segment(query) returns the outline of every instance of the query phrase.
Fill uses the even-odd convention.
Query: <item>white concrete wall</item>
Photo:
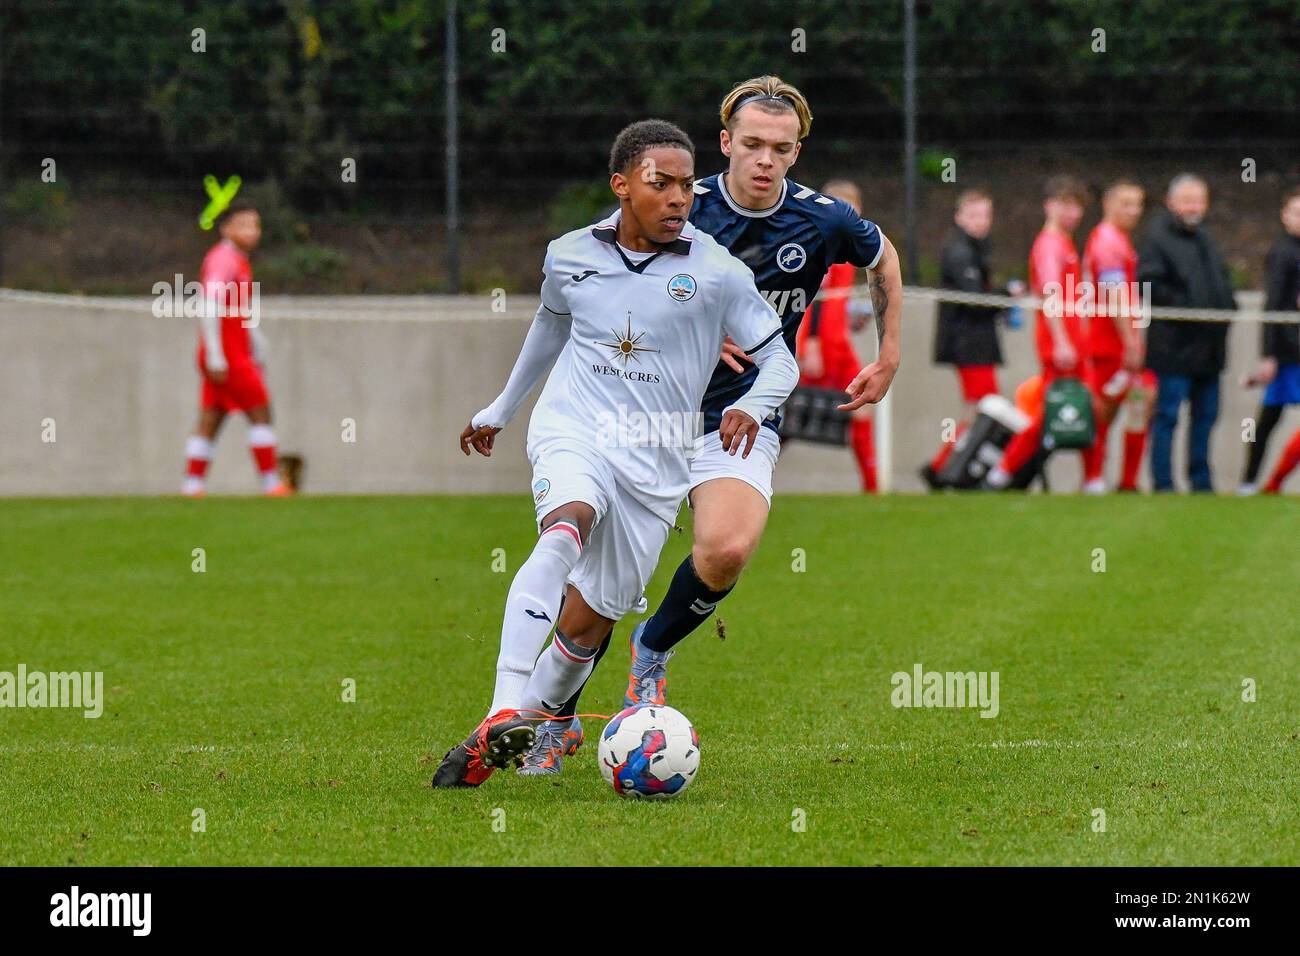
[[[536,305],[532,297],[510,296],[505,313],[493,313],[490,298],[431,297],[265,297],[263,329],[270,344],[268,380],[281,450],[306,457],[306,490],[311,493],[522,492],[528,488],[528,468],[523,456],[524,418],[502,435],[492,460],[462,458],[456,439],[471,414],[489,401],[504,382]],[[196,320],[154,318],[145,298],[100,309],[0,300],[0,495],[143,494],[175,493],[181,481],[184,442],[196,418],[199,382],[195,366]],[[904,364],[894,385],[894,488],[901,491],[920,491],[916,470],[937,447],[942,420],[962,407],[954,373],[929,363],[935,306],[910,302],[905,309]],[[1242,391],[1235,383],[1257,357],[1258,325],[1241,322],[1233,329],[1214,459],[1219,490],[1234,488],[1242,462],[1241,419],[1255,414],[1259,393]],[[849,451],[791,444],[783,454],[776,481],[778,491],[852,491],[858,483]],[[221,438],[210,477],[212,493],[251,493],[255,487],[243,420],[230,422]],[[1004,393],[1035,370],[1030,329],[1003,335],[1009,365],[1000,372]],[[1052,467],[1056,489],[1077,488],[1078,455],[1062,454]],[[345,417],[356,420],[356,444],[340,440]],[[42,442],[43,420],[55,421],[56,442]],[[863,338],[862,355],[871,355],[872,346]]]

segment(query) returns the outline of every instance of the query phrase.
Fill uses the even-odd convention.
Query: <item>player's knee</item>
[[[201,422],[196,431],[197,434],[206,439],[211,440],[215,440],[221,424],[220,420],[208,422],[209,421]]]
[[[747,563],[752,552],[752,545],[746,540],[738,538],[730,538],[697,546],[693,552],[693,559],[697,573],[705,584],[716,590],[731,586],[739,576]]]

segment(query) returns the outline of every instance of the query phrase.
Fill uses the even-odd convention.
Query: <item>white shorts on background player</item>
[[[542,442],[530,449],[533,468],[533,494],[538,526],[546,515],[565,503],[584,502],[595,508],[595,524],[567,581],[579,590],[588,605],[600,615],[617,621],[629,612],[644,613],[648,606],[644,594],[672,525],[650,509],[636,495],[622,489],[607,461],[582,441],[557,438]]]
[[[741,458],[743,448],[733,456],[724,451],[717,429],[697,440],[696,451],[690,467],[690,484],[692,491],[707,481],[720,478],[732,478],[747,483],[761,494],[770,508],[773,491],[772,479],[780,451],[779,437],[773,429],[760,426],[754,445],[747,458]]]

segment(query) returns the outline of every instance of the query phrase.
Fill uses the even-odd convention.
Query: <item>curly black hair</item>
[[[693,143],[688,135],[676,125],[660,119],[646,119],[628,125],[617,136],[611,149],[609,168],[610,174],[627,171],[647,150],[662,147],[674,147],[686,150],[694,159],[695,151]]]

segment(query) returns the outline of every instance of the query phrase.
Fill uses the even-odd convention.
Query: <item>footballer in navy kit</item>
[[[783,336],[793,355],[798,327],[832,264],[846,262],[869,269],[878,267],[887,243],[876,224],[861,218],[847,202],[827,196],[785,178],[777,186],[777,203],[761,212],[741,206],[729,191],[725,174],[717,174],[697,182],[690,220],[700,230],[707,233],[750,267],[759,290],[777,312],[783,327]],[[741,371],[720,362],[709,383],[703,406],[706,433],[718,429],[723,409],[732,402],[732,396],[743,394],[758,370],[742,359]],[[764,424],[775,430],[778,421],[774,418]]]
[[[846,202],[819,194],[786,178],[811,127],[811,111],[802,93],[776,76],[763,76],[739,84],[722,100],[720,146],[729,162],[727,172],[698,181],[689,218],[699,231],[710,235],[751,269],[758,289],[779,314],[785,343],[793,355],[798,327],[832,263],[847,262],[869,269],[868,281],[880,343],[879,357],[843,386],[849,399],[839,408],[851,411],[883,399],[898,367],[902,288],[899,260],[893,246],[874,224],[861,218]],[[727,339],[702,401],[704,436],[697,442],[691,466],[689,500],[694,513],[692,553],[678,568],[660,607],[631,633],[632,660],[624,705],[664,701],[666,666],[673,647],[706,619],[731,590],[758,545],[770,510],[773,474],[780,448],[775,414],[765,421],[748,456],[726,454],[718,432],[724,410],[750,387],[758,373],[741,346]],[[526,774],[559,773],[562,756],[573,753],[581,739],[575,696],[556,718],[538,726],[536,741],[520,772]]]

